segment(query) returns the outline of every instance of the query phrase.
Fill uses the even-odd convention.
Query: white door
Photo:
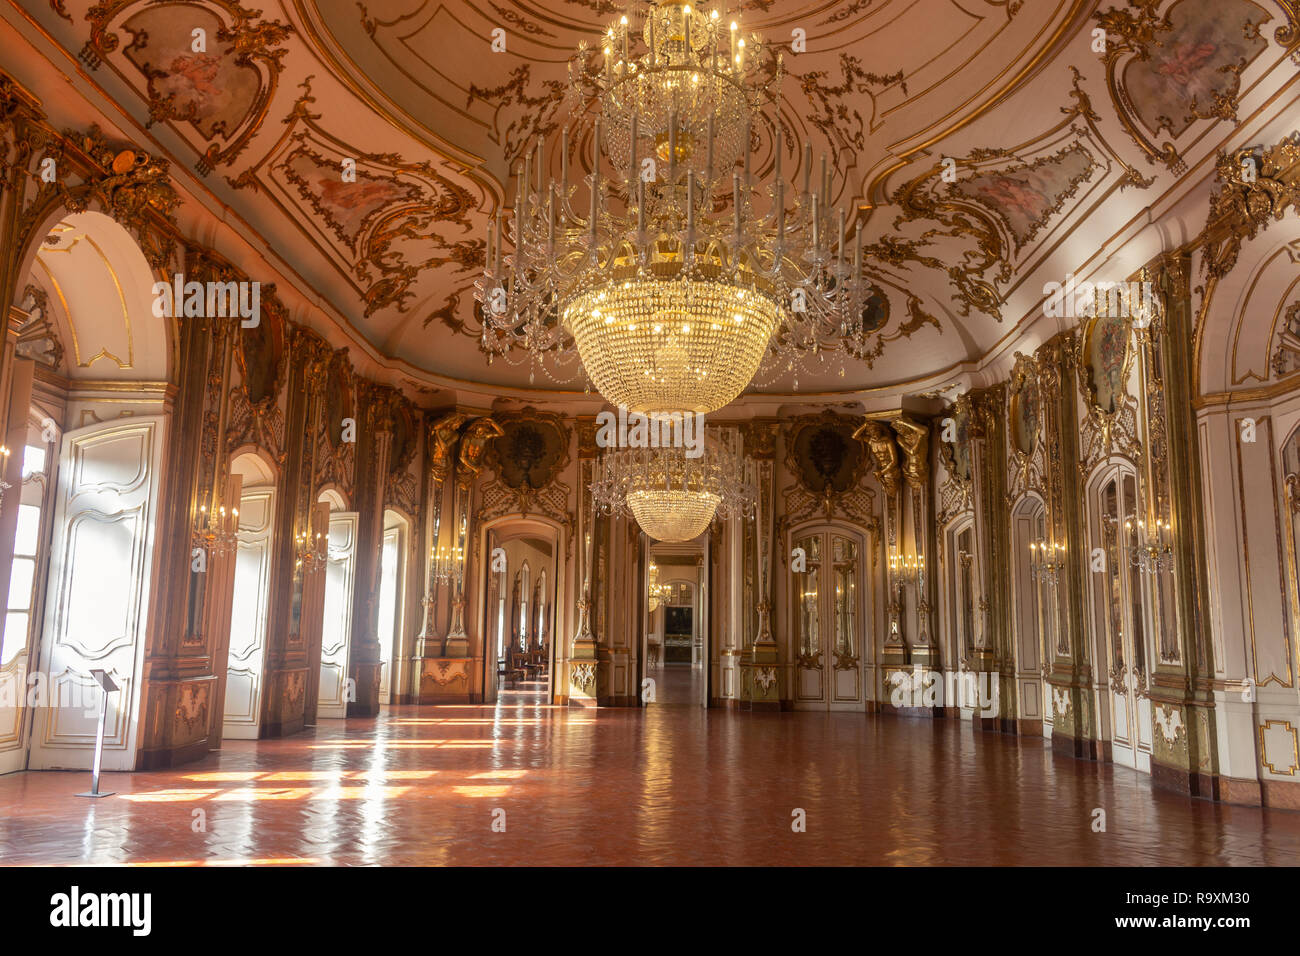
[[[795,653],[795,705],[807,709],[857,710],[863,708],[862,650],[864,621],[862,574],[862,544],[859,536],[839,529],[816,529],[798,534],[792,547],[802,549],[805,571],[794,573],[791,605],[794,617]]]
[[[1101,532],[1107,559],[1101,605],[1104,609],[1108,652],[1112,755],[1115,762],[1149,772],[1153,744],[1151,704],[1147,695],[1148,665],[1143,573],[1130,562],[1128,545],[1134,540],[1132,526],[1136,521],[1137,498],[1135,477],[1130,473],[1112,479],[1101,490]]]
[[[381,555],[381,588],[377,631],[380,659],[380,687],[379,696],[381,705],[390,704],[391,669],[395,643],[400,633],[402,594],[401,582],[402,574],[401,548],[403,535],[400,528],[395,527],[385,530]]]
[[[47,608],[40,650],[40,671],[48,683],[48,693],[35,714],[29,764],[30,769],[89,769],[93,754],[100,692],[89,671],[104,669],[120,689],[109,696],[102,769],[132,770],[136,759],[140,689],[154,559],[158,476],[164,441],[163,418],[132,418],[70,431],[63,436],[49,570]]]
[[[241,496],[231,622],[222,737],[238,739],[255,739],[259,737],[270,580],[275,497],[275,489],[250,489]]]
[[[348,689],[350,641],[355,571],[355,554],[359,516],[354,512],[332,513],[329,526],[320,671],[320,683],[317,718],[345,718],[349,694]]]

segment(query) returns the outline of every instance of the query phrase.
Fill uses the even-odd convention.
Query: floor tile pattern
[[[229,743],[202,761],[166,772],[104,775],[101,787],[119,795],[94,801],[74,796],[88,788],[88,773],[35,772],[0,776],[0,863],[241,864],[251,863],[390,864],[1043,864],[1047,865],[1300,864],[1300,813],[1225,806],[1153,790],[1149,777],[1129,770],[1054,756],[1041,740],[977,733],[966,723],[836,713],[753,714],[682,706],[592,710],[550,707],[539,693],[507,692],[498,706],[393,707],[374,720],[327,721],[292,739]],[[1093,810],[1106,810],[1106,832],[1092,831]],[[791,832],[796,808],[806,813],[806,833]]]

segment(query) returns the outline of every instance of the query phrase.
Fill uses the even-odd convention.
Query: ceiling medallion
[[[578,356],[595,389],[610,402],[650,416],[712,412],[738,397],[765,362],[772,369],[820,371],[867,353],[863,310],[873,288],[863,277],[859,239],[851,255],[845,243],[846,213],[828,208],[831,182],[825,159],[814,183],[810,146],[804,146],[801,189],[788,189],[781,175],[784,141],[777,125],[771,181],[761,183],[753,170],[752,147],[765,106],[779,102],[782,61],[755,35],[745,37],[738,22],[682,4],[636,2],[607,30],[595,58],[604,68],[570,71],[570,94],[579,123],[577,143],[591,137],[591,174],[570,182],[570,129],[560,140],[560,178],[546,181],[543,138],[518,169],[514,210],[505,236],[500,214],[493,223],[484,275],[475,283],[484,318],[481,346],[491,359],[521,350],[532,363]]]
[[[758,488],[752,465],[712,436],[701,455],[692,455],[683,447],[609,449],[601,458],[591,489],[594,503],[605,515],[630,511],[645,534],[660,542],[690,541],[706,531],[715,515],[727,518],[752,516]]]

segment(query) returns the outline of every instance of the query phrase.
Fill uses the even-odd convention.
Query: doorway
[[[791,613],[796,667],[795,706],[803,709],[864,710],[862,653],[864,624],[869,620],[864,603],[863,569],[864,541],[859,533],[837,526],[815,526],[792,534],[792,549],[800,549],[802,571],[796,569],[792,577]]]
[[[651,543],[645,537],[647,559],[644,579],[646,611],[643,630],[641,700],[646,705],[707,706],[709,661],[706,638],[707,620],[705,545],[697,541],[680,544]]]
[[[357,534],[359,517],[356,512],[345,511],[342,497],[335,492],[325,491],[318,500],[330,503],[331,509],[328,534],[324,610],[322,626],[319,691],[317,717],[322,719],[345,718],[349,700],[355,700],[355,689],[349,670]]]
[[[1113,761],[1149,773],[1153,745],[1151,704],[1146,694],[1149,656],[1144,574],[1130,561],[1127,545],[1132,528],[1140,518],[1136,473],[1126,463],[1118,465],[1097,490],[1091,531],[1105,553],[1105,573],[1091,576],[1094,608],[1098,621],[1097,633],[1104,636],[1106,645],[1101,659],[1107,661],[1110,734]]]
[[[504,519],[486,530],[487,555],[483,610],[485,701],[490,702],[526,695],[540,702],[549,702],[552,693],[558,541],[558,532],[547,524],[533,519]]]
[[[252,453],[239,456],[231,465],[231,472],[244,478],[240,497],[236,554],[222,732],[224,738],[257,739],[260,732],[263,679],[272,568],[276,493],[274,472],[262,458]]]

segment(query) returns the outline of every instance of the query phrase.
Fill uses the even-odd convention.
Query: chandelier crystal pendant
[[[751,466],[719,443],[712,443],[701,457],[690,457],[683,448],[611,449],[602,456],[591,489],[596,506],[605,514],[630,513],[643,531],[653,539],[662,542],[687,542],[705,532],[714,517],[752,517],[758,492]]]
[[[863,308],[874,286],[863,278],[859,236],[851,256],[845,247],[846,213],[830,208],[831,179],[824,156],[815,183],[810,145],[803,150],[802,189],[788,189],[781,175],[786,142],[779,116],[769,120],[762,108],[779,102],[782,65],[757,36],[745,37],[738,22],[679,3],[636,3],[605,33],[600,49],[569,73],[578,144],[590,140],[584,190],[570,180],[570,129],[559,138],[559,180],[547,182],[545,140],[540,137],[519,168],[508,236],[498,213],[490,233],[484,274],[475,284],[483,316],[482,347],[490,359],[521,349],[533,363],[578,355],[592,384],[607,401],[647,415],[712,412],[733,400],[748,386],[764,362],[784,372],[831,360],[865,353]],[[758,181],[752,147],[767,127],[775,130],[770,181]]]

